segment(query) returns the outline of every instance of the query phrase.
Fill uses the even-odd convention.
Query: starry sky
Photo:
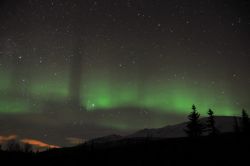
[[[68,146],[79,141],[83,141],[96,137],[115,133],[125,135],[144,128],[151,128],[183,122],[194,103],[203,117],[210,107],[218,115],[227,116],[240,115],[241,108],[250,109],[250,64],[250,2],[246,0],[204,0],[200,1],[190,0],[79,0],[1,0],[0,5],[0,137],[5,138],[17,136],[25,140],[29,139],[43,141],[51,145]]]

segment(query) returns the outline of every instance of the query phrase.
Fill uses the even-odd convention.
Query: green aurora
[[[190,113],[190,108],[192,104],[196,104],[201,114],[205,115],[208,109],[211,108],[215,110],[217,115],[235,115],[237,110],[236,105],[232,103],[232,95],[224,95],[231,93],[225,91],[223,95],[219,92],[220,87],[213,86],[209,87],[202,84],[197,85],[193,84],[191,80],[186,81],[174,80],[168,81],[168,80],[159,82],[155,81],[150,81],[144,82],[137,80],[121,79],[109,77],[105,75],[100,74],[87,78],[85,77],[82,82],[81,99],[81,105],[88,111],[95,111],[126,107],[137,108],[144,108],[150,111],[160,111],[164,113],[186,114]],[[66,74],[60,74],[57,79],[52,79],[44,77],[34,78],[32,79],[36,81],[31,82],[28,90],[31,100],[34,99],[44,101],[44,99],[49,100],[66,101],[69,97],[69,79]],[[0,105],[0,112],[5,113],[20,113],[29,111],[33,111],[31,105],[32,102],[25,102],[25,100],[19,100],[10,98],[8,99],[1,100]],[[1,98],[10,92],[11,87],[9,87],[10,77],[6,74],[1,73],[0,78],[2,80],[0,86],[1,94]]]
[[[0,136],[16,135],[20,138],[28,138],[63,147],[72,146],[67,138],[73,138],[87,140],[112,134],[129,135],[141,129],[160,128],[186,122],[194,104],[203,119],[207,117],[209,108],[213,110],[215,116],[229,116],[230,123],[226,124],[226,128],[233,125],[235,116],[240,117],[243,109],[250,114],[250,46],[250,1],[245,0],[233,1],[220,1],[216,0],[198,1],[176,0],[114,0],[110,1],[98,0],[70,0],[66,1],[54,0],[31,0],[27,1],[13,0],[0,0],[0,36]],[[173,135],[179,135],[178,129]],[[223,121],[216,124],[228,123]]]
[[[208,108],[219,110],[221,111],[217,112],[221,115],[233,115],[235,109],[234,105],[230,104],[232,100],[229,96],[222,95],[218,93],[215,93],[213,89],[202,88],[189,85],[178,84],[177,82],[165,83],[161,85],[155,86],[154,83],[150,83],[142,88],[141,88],[135,84],[130,85],[122,84],[111,84],[115,81],[107,81],[99,80],[89,84],[90,85],[86,92],[81,94],[87,94],[81,98],[84,98],[83,103],[87,108],[88,110],[101,109],[107,109],[123,107],[134,107],[145,108],[150,110],[166,112],[173,111],[178,114],[186,114],[190,112],[190,108],[192,104],[196,104],[202,114],[206,114]]]

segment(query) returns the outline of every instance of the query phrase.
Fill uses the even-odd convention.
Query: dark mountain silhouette
[[[102,143],[116,141],[120,140],[124,138],[123,136],[112,134],[114,135],[110,135],[102,137],[97,137],[99,138],[92,139],[86,143]]]
[[[2,162],[15,163],[26,163],[24,164],[33,163],[31,164],[38,163],[44,165],[57,164],[55,165],[65,164],[74,165],[72,164],[91,165],[120,165],[125,166],[130,165],[134,166],[151,165],[191,165],[211,165],[249,165],[248,156],[250,147],[249,136],[243,134],[227,133],[225,134],[221,134],[217,136],[204,136],[192,138],[188,137],[178,138],[157,139],[137,138],[128,138],[116,141],[103,143],[84,144],[74,147],[57,149],[53,149],[40,153],[0,152],[0,157]]]
[[[187,122],[183,122],[185,123],[182,123],[174,125],[169,125],[161,128],[153,129],[144,129],[136,132],[126,137],[130,138],[143,137],[162,138],[170,138],[183,137],[187,136],[185,132],[185,127],[186,129]],[[232,132],[234,131],[234,127],[235,121],[234,117],[228,116],[216,116],[215,119],[215,126],[219,131],[223,133]],[[205,124],[208,118],[207,117],[201,119],[201,122]],[[237,117],[238,121],[240,121],[240,117]],[[204,135],[205,135],[209,134],[205,132]]]
[[[130,165],[134,166],[149,165],[209,165],[249,165],[248,157],[250,148],[249,135],[242,132],[235,132],[234,128],[235,118],[231,117],[216,117],[215,119],[217,128],[222,131],[217,135],[205,135],[197,137],[185,137],[183,129],[185,128],[186,123],[179,124],[156,129],[145,129],[124,137],[117,135],[111,135],[93,139],[83,144],[73,147],[54,149],[50,149],[46,151],[38,153],[5,152],[0,151],[0,157],[2,162],[15,163],[37,163],[46,165],[49,164],[57,164],[55,165],[65,164],[74,165],[72,164],[95,165],[120,165],[125,166]],[[200,120],[205,123],[208,118],[204,118]]]
[[[117,141],[122,140],[137,140],[135,141],[141,140],[145,138],[155,139],[172,138],[186,137],[187,135],[185,131],[186,126],[187,122],[177,124],[173,125],[168,125],[161,128],[143,129],[136,132],[132,134],[125,136],[118,135],[114,134],[96,138],[87,141],[88,144],[93,143],[105,143]],[[221,133],[225,133],[234,132],[235,130],[234,126],[235,124],[235,117],[227,116],[216,116],[215,119],[215,126]],[[207,117],[201,119],[201,122],[205,124],[208,119]],[[240,121],[241,117],[236,117],[238,121],[239,123]],[[204,132],[204,135],[208,135],[208,132]]]

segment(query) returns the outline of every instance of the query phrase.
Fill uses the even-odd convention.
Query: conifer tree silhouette
[[[207,115],[208,113],[208,118],[206,128],[207,126],[207,130],[209,133],[207,134],[211,135],[215,135],[218,134],[218,130],[215,126],[215,121],[214,112],[210,109],[209,108]]]
[[[203,129],[203,124],[200,122],[199,117],[200,119],[200,114],[197,112],[196,107],[195,105],[192,105],[192,110],[193,110],[188,116],[189,121],[186,126],[186,130],[185,131],[189,137],[196,137],[201,136],[204,128]]]

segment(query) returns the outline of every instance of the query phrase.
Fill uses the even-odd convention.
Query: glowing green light
[[[29,112],[30,110],[30,105],[27,101],[20,99],[12,100],[14,99],[5,99],[1,98],[0,101],[0,113],[22,113]]]
[[[98,81],[88,82],[87,84],[87,88],[83,91],[82,92],[82,102],[83,106],[86,106],[88,110],[90,108],[90,104],[95,104],[95,109],[107,109],[121,107],[132,106],[136,106],[136,102],[138,97],[137,92],[138,91],[136,87],[132,86],[128,86],[123,83],[118,83],[112,82],[108,80],[103,80],[105,81]]]
[[[52,98],[56,99],[60,99],[68,97],[69,93],[68,86],[67,82],[55,81],[40,81],[42,82],[37,82],[33,84],[32,83],[31,90],[30,90],[32,95],[37,96],[43,98],[47,98],[51,99]]]
[[[142,82],[136,79],[132,79],[128,77],[120,78],[110,74],[98,74],[94,73],[84,77],[82,81],[81,92],[81,105],[89,111],[102,110],[106,110],[116,108],[128,107],[137,108],[145,108],[151,111],[159,111],[162,113],[189,114],[191,105],[195,104],[201,114],[206,115],[208,108],[214,109],[217,115],[233,115],[237,109],[232,100],[233,95],[226,91],[231,89],[228,87],[223,87],[225,91],[225,94],[220,94],[220,86],[208,87],[204,86],[207,84],[194,85],[191,81],[178,81],[180,80],[164,81],[164,80],[160,83],[153,81],[148,81]],[[27,84],[27,92],[31,97],[38,101],[51,100],[56,100],[64,102],[70,97],[69,79],[67,72],[51,76],[43,72],[42,74],[38,74],[31,79],[30,84]],[[7,101],[3,100],[1,102],[1,112],[17,112],[28,109],[28,105],[20,99],[20,101],[15,99]],[[8,96],[9,90],[11,89],[10,84],[10,74],[0,72],[0,90],[1,92],[0,97]],[[11,104],[12,106],[4,107]]]
[[[148,83],[145,87],[141,89],[135,84],[130,85],[126,84],[126,81],[116,83],[116,80],[110,80],[106,78],[102,80],[97,79],[93,81],[90,80],[87,85],[85,92],[81,92],[85,95],[82,96],[83,100],[82,104],[89,110],[102,109],[107,109],[123,107],[127,107],[148,108],[149,110],[156,111],[166,112],[170,113],[173,112],[177,114],[186,114],[190,112],[190,108],[192,104],[196,104],[198,109],[200,113],[205,115],[210,107],[211,108],[217,110],[217,115],[232,115],[236,108],[230,102],[230,97],[225,95],[221,97],[219,94],[214,94],[215,90],[211,90],[206,88],[193,86],[188,84],[182,84],[174,82],[158,85],[157,86],[152,83]],[[91,104],[95,103],[95,107],[92,107],[88,101],[91,101]]]

